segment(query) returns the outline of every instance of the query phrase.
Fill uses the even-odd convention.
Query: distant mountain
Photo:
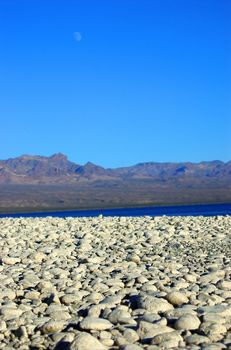
[[[0,212],[34,211],[41,210],[60,210],[94,208],[121,207],[199,203],[231,203],[231,161],[225,163],[218,160],[207,162],[193,163],[189,162],[175,163],[158,163],[154,162],[142,163],[132,166],[113,169],[107,169],[89,162],[84,165],[79,165],[68,160],[67,156],[60,152],[49,157],[25,155],[15,158],[0,161]]]
[[[203,181],[208,182],[213,181],[231,181],[231,161],[225,163],[219,160],[207,162],[193,163],[188,162],[180,163],[158,163],[154,162],[142,163],[129,167],[125,167],[113,169],[107,169],[89,162],[84,165],[76,164],[68,160],[67,156],[61,153],[57,153],[49,157],[39,156],[23,155],[19,157],[0,161],[0,183],[17,184],[71,184],[79,182],[103,180],[118,180],[122,181],[127,180],[154,180],[158,182],[162,182],[197,183]]]
[[[144,177],[155,178],[164,180],[172,178],[201,177],[212,177],[217,178],[225,176],[231,177],[231,162],[226,163],[219,161],[209,161],[211,162],[189,163],[191,162],[177,163],[154,163],[156,162],[140,163],[131,167],[115,169],[116,173],[128,177]]]
[[[6,160],[0,161],[0,183],[18,183],[22,184],[29,183],[45,183],[58,182],[59,180],[64,181],[69,175],[74,173],[79,166],[69,161],[65,155],[59,153],[53,155],[50,157],[23,155],[19,157]]]

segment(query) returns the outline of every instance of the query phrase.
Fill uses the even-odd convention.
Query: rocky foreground
[[[17,218],[0,219],[0,349],[36,350],[40,349],[99,350],[113,349],[134,350],[178,349],[209,350],[231,349],[231,217],[175,217],[103,218]]]

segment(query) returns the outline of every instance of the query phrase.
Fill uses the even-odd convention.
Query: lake
[[[46,216],[55,217],[96,217],[102,214],[104,216],[161,216],[165,215],[170,216],[208,216],[227,215],[231,215],[231,203],[226,204],[217,204],[195,205],[188,205],[168,206],[133,208],[122,208],[108,209],[86,210],[58,211],[60,212],[40,212],[28,213],[6,214],[1,214],[0,217],[48,217]]]

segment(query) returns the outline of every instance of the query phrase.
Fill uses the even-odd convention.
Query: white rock
[[[3,264],[9,265],[13,265],[21,262],[21,259],[12,257],[5,257],[1,259]]]
[[[1,291],[0,292],[0,300],[4,300],[2,299],[6,298],[10,300],[14,300],[16,298],[16,294],[15,291],[14,291],[10,289],[5,289]]]
[[[136,325],[136,322],[134,320],[133,321],[129,312],[122,309],[117,308],[111,312],[108,316],[108,319],[111,323],[116,324],[118,323],[123,324],[134,323],[134,321]]]
[[[79,294],[67,294],[61,297],[61,302],[66,305],[74,304],[81,301],[82,300],[82,296]]]
[[[186,337],[186,344],[191,345],[197,345],[210,343],[210,339],[208,337],[196,334],[192,334],[192,335]]]
[[[3,332],[7,329],[6,322],[2,320],[0,320],[0,332]]]
[[[49,321],[42,325],[41,330],[43,334],[55,333],[61,331],[64,327],[65,326],[64,322],[60,321],[56,321],[50,320],[52,321]]]
[[[51,316],[52,320],[58,321],[62,321],[67,320],[71,318],[71,316],[68,312],[64,311],[55,311],[50,313],[50,318]]]
[[[131,329],[129,329],[129,328],[125,330],[123,334],[124,338],[130,343],[133,343],[138,341],[139,340],[139,336],[137,332],[135,330]]]
[[[154,323],[150,323],[145,321],[141,321],[139,325],[139,328],[137,332],[140,338],[143,339],[143,340],[152,338],[157,335],[164,333],[174,332],[174,329],[170,327],[163,325],[156,324]]]
[[[147,310],[154,313],[164,312],[168,310],[173,309],[173,306],[166,300],[162,298],[158,298],[150,295],[146,295],[146,296],[140,298],[140,299],[138,302],[139,307]]]
[[[204,314],[209,313],[213,313],[219,316],[227,318],[231,317],[231,305],[221,304],[219,305],[210,306],[206,306],[199,308],[198,307],[198,312],[203,315]]]
[[[190,314],[186,314],[182,316],[176,321],[175,326],[176,329],[181,330],[194,330],[199,328],[201,322],[200,321],[198,317],[194,315]]]
[[[218,341],[223,338],[223,335],[226,334],[227,330],[226,326],[224,324],[208,322],[203,322],[200,327],[200,332],[207,336],[213,341]]]
[[[197,279],[197,276],[192,274],[186,274],[184,277],[184,278],[187,282],[196,283]]]
[[[220,350],[228,348],[223,344],[219,343],[215,343],[213,344],[208,344],[204,346],[203,345],[203,350]]]
[[[105,350],[108,348],[105,346],[94,337],[91,335],[85,332],[83,332],[79,334],[70,345],[70,350]]]
[[[39,299],[40,295],[40,293],[36,291],[28,291],[30,292],[26,292],[24,296],[26,299],[35,300],[35,299]]]
[[[169,349],[170,348],[178,347],[183,340],[182,336],[176,331],[173,332],[163,333],[155,336],[152,340],[151,343],[152,344],[161,346],[161,348]]]
[[[189,301],[188,297],[184,294],[178,291],[173,291],[169,293],[168,293],[166,297],[167,301],[173,305],[179,306],[177,305],[187,304]]]
[[[200,283],[206,283],[206,284],[211,282],[216,283],[222,278],[225,276],[225,271],[221,270],[216,270],[218,271],[214,271],[204,275],[200,277]]]
[[[217,287],[223,290],[231,290],[231,281],[227,281],[223,280],[224,281],[220,281],[217,283]]]
[[[128,344],[123,346],[122,345],[122,350],[143,350],[143,348],[138,345],[134,344]]]
[[[31,259],[36,261],[36,262],[40,263],[45,260],[47,259],[47,255],[41,252],[38,252],[34,253],[32,257],[31,258]]]
[[[23,313],[23,311],[14,307],[2,306],[0,309],[0,313],[3,317],[4,320],[7,321],[19,318]]]
[[[81,329],[86,330],[104,330],[111,329],[113,325],[112,324],[112,323],[105,319],[94,317],[88,316],[81,321],[80,324]]]

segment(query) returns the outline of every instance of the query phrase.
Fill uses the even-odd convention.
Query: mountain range
[[[231,161],[225,163],[219,160],[211,161],[205,161],[198,163],[185,162],[179,163],[172,163],[168,162],[162,163],[152,162],[142,163],[132,166],[112,169],[103,167],[89,162],[84,165],[79,165],[68,160],[67,156],[61,153],[57,153],[49,157],[41,156],[22,155],[22,156],[5,160],[0,160],[0,183],[23,184],[71,184],[83,181],[111,180],[146,179],[166,182],[178,181],[182,182],[215,181],[220,181],[230,183],[231,179]]]
[[[0,213],[45,210],[55,210],[141,206],[204,203],[231,203],[231,161],[225,163],[218,160],[197,163],[187,162],[176,163],[168,162],[163,163],[153,162],[140,163],[133,166],[116,168],[106,168],[89,162],[83,165],[77,164],[68,160],[67,156],[60,152],[49,157],[42,156],[24,155],[18,157],[0,161]]]

